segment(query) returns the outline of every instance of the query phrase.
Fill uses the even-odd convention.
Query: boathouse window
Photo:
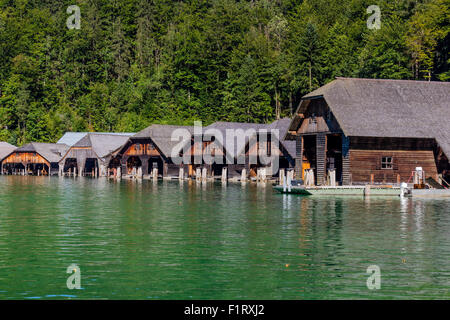
[[[381,168],[384,169],[393,169],[393,158],[391,157],[382,157],[381,164]]]
[[[153,144],[151,143],[149,143],[147,147],[148,150],[154,150],[155,148]]]
[[[140,144],[136,144],[135,146],[135,150],[138,151],[141,149],[141,145]]]

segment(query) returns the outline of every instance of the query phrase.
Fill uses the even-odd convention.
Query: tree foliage
[[[339,76],[354,77],[433,80],[449,81],[449,0],[375,0],[381,9],[381,30],[368,30],[366,8],[375,3],[367,0],[240,0],[44,0],[0,0],[0,139],[21,145],[29,141],[54,141],[66,131],[137,131],[152,123],[191,124],[193,120],[202,120],[207,124],[217,120],[259,122],[268,122],[283,116],[290,116],[303,95]],[[74,4],[81,8],[81,30],[66,28],[67,7]]]

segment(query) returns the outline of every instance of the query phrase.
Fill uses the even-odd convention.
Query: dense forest
[[[283,116],[290,116],[302,95],[333,80],[336,76],[450,81],[449,32],[450,0],[177,0],[0,0],[0,140],[19,145],[29,141],[55,141],[66,131],[115,131],[136,132],[152,123],[189,124],[198,119],[208,124],[214,121],[268,122]],[[66,21],[70,15],[66,11],[71,4],[79,6],[81,14],[81,29],[68,29]],[[381,10],[381,29],[368,29],[367,22],[371,14],[365,10],[371,5],[378,5]]]

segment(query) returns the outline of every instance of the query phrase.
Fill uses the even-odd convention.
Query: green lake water
[[[197,186],[195,182],[162,181],[155,183],[151,181],[112,181],[104,179],[7,176],[0,176],[0,299],[450,299],[450,200],[401,199],[396,197],[307,197],[277,194],[269,186],[210,183]],[[379,265],[381,272],[381,289],[368,290],[366,268],[371,265]],[[74,263],[80,267],[81,289],[68,289],[66,268]]]

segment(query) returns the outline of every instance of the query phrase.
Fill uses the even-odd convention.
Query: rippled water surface
[[[224,186],[217,184],[198,185],[188,182],[114,181],[77,178],[2,176],[0,180],[0,299],[218,299],[437,299],[450,299],[450,200],[427,200],[390,198],[334,197],[306,197],[273,193],[270,186],[231,184]],[[73,263],[77,263],[81,271],[81,290],[68,290],[66,268]],[[381,270],[381,290],[368,290],[366,269],[371,265],[378,265]]]

